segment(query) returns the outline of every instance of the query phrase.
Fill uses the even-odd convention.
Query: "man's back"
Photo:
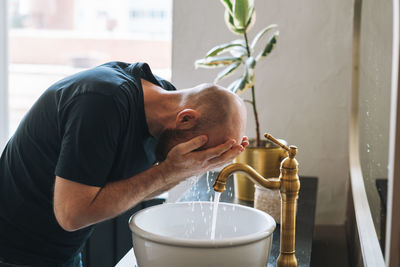
[[[112,62],[66,78],[51,86],[38,100],[26,115],[5,149],[0,160],[0,257],[15,261],[31,263],[42,266],[53,266],[62,263],[80,251],[80,247],[90,234],[91,227],[72,232],[65,231],[58,224],[53,211],[53,191],[55,175],[87,185],[103,187],[107,182],[127,178],[149,167],[154,161],[154,147],[157,141],[149,134],[144,113],[143,96],[140,80],[142,78],[158,84],[168,90],[175,90],[172,85],[153,76],[147,64],[129,64],[118,62]]]

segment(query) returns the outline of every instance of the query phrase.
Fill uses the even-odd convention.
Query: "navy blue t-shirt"
[[[148,65],[144,63],[131,64],[120,62],[110,62],[92,69],[75,74],[56,83],[44,92],[25,116],[4,150],[0,160],[0,258],[10,259],[35,266],[56,266],[66,261],[80,251],[84,243],[92,231],[92,226],[73,232],[64,231],[57,222],[53,210],[53,190],[56,175],[74,181],[91,186],[104,187],[108,182],[128,178],[150,167],[156,161],[154,152],[157,140],[149,134],[145,116],[141,78],[160,86],[166,90],[176,90],[172,84],[152,74]]]

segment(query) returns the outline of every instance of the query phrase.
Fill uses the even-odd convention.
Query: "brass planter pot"
[[[280,171],[280,164],[282,160],[287,156],[287,152],[282,148],[271,143],[267,143],[267,147],[247,147],[244,152],[239,155],[234,162],[247,164],[254,168],[258,172],[265,178],[279,177]],[[241,200],[254,201],[254,195],[255,191],[254,184],[242,174],[234,174],[235,193],[237,198]]]

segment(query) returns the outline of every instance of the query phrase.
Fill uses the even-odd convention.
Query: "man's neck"
[[[146,80],[142,79],[142,84],[144,99],[144,105],[146,120],[150,134],[155,137],[158,138],[165,129],[175,127],[175,121],[176,115],[179,111],[181,101],[182,97],[182,93],[177,91],[168,91]]]

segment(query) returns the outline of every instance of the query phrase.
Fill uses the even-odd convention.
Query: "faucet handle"
[[[283,148],[284,149],[289,152],[290,152],[290,151],[289,147],[285,145],[279,141],[270,134],[269,133],[265,133],[264,136],[268,139],[272,141]]]
[[[283,144],[275,138],[270,134],[269,133],[265,133],[264,136],[268,139],[272,141],[283,148],[284,149],[289,152],[289,158],[293,158],[292,159],[296,156],[297,152],[297,147],[292,145],[290,146],[289,147]]]

